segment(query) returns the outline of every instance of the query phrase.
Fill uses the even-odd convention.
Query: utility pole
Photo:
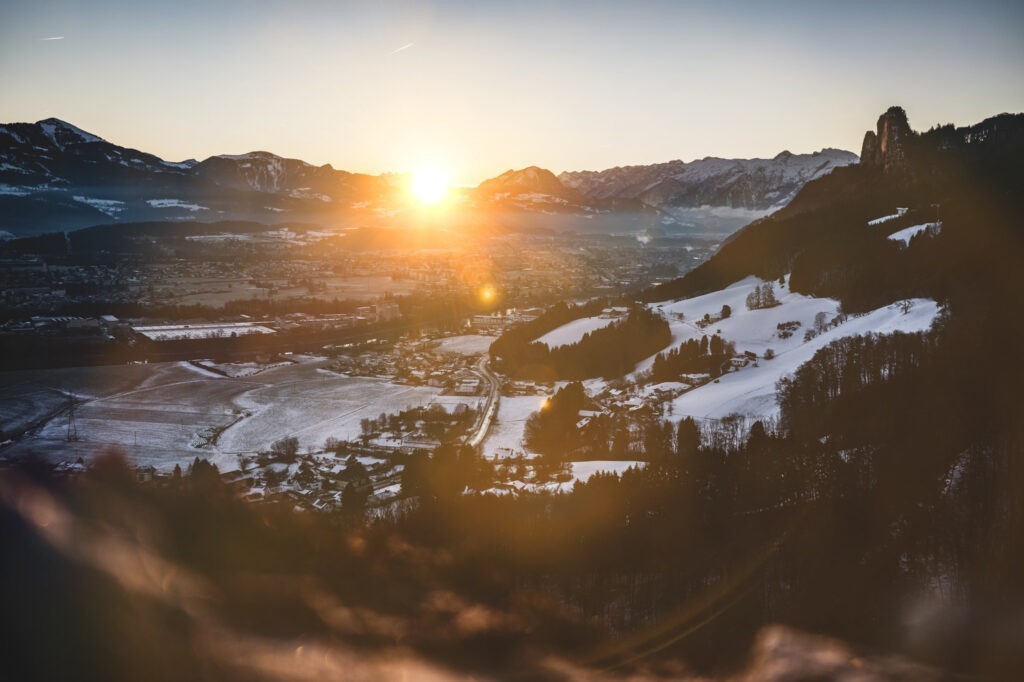
[[[67,394],[67,423],[66,440],[69,442],[79,441],[79,437],[77,432],[76,417],[75,419],[76,400],[75,396],[70,390]]]

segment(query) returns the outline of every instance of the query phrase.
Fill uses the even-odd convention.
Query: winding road
[[[473,434],[467,440],[468,444],[475,447],[480,445],[486,437],[496,414],[500,397],[500,380],[490,370],[488,366],[488,357],[485,353],[476,364],[476,372],[489,385],[485,407],[481,412],[475,425]]]

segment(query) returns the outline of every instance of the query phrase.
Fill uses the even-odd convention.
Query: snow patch
[[[925,233],[938,234],[941,230],[941,222],[935,222],[933,223],[928,223],[912,226],[896,232],[888,236],[889,240],[902,242],[904,245],[909,246],[911,239],[918,234]]]
[[[0,195],[19,196],[26,196],[31,193],[28,189],[23,187],[0,183]]]
[[[897,208],[897,213],[885,216],[868,221],[868,226],[874,226],[902,217],[908,210],[908,208]]]
[[[187,210],[193,212],[210,210],[208,208],[197,204],[185,202],[178,199],[152,199],[145,202],[154,208],[177,208]]]
[[[586,482],[593,476],[598,473],[612,473],[620,476],[631,468],[642,468],[646,466],[646,462],[641,461],[619,460],[591,460],[587,461],[571,462],[573,482]]]
[[[56,119],[47,119],[38,123],[44,135],[57,147],[63,151],[64,147],[57,139],[58,131],[62,131],[66,138],[70,132],[73,142],[84,143],[102,142],[102,139],[63,121]]]
[[[118,213],[124,210],[126,202],[93,198],[77,195],[72,198],[77,202],[86,204],[94,208],[111,217],[116,217]]]
[[[604,328],[616,321],[616,317],[602,315],[598,316],[578,319],[561,326],[539,337],[535,342],[547,344],[549,348],[554,348],[575,343],[581,340],[585,334]]]

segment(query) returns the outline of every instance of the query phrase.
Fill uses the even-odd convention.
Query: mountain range
[[[818,152],[796,155],[784,150],[772,159],[728,159],[709,157],[688,163],[677,160],[659,164],[621,167],[600,171],[563,172],[559,177],[563,184],[592,200],[636,200],[653,207],[669,209],[709,206],[749,209],[754,211],[775,209],[789,202],[805,183],[828,173],[835,168],[855,163],[859,160],[855,154],[842,150],[827,148]]]
[[[18,236],[73,229],[112,222],[252,220],[267,223],[287,223],[400,226],[401,214],[410,207],[404,189],[407,177],[394,174],[369,175],[319,166],[261,151],[174,162],[137,150],[119,146],[62,120],[51,118],[36,122],[0,124],[0,229]],[[790,201],[805,183],[858,160],[854,154],[832,148],[809,154],[782,153],[771,159],[714,159],[556,174],[535,166],[508,172],[457,192],[472,216],[482,212],[505,229],[536,228],[618,233],[649,232],[726,234]]]

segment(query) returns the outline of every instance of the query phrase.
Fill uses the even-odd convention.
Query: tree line
[[[499,338],[491,348],[491,355],[500,371],[514,377],[541,380],[576,380],[594,377],[619,377],[632,370],[637,362],[654,354],[665,347],[672,340],[669,325],[659,314],[639,305],[633,305],[623,319],[587,333],[577,342],[552,348],[519,334],[514,339],[497,344],[505,337]]]
[[[652,366],[650,380],[655,383],[679,380],[682,375],[707,373],[714,377],[720,376],[723,372],[723,367],[735,353],[734,345],[715,334],[709,337],[705,335],[699,339],[690,339],[683,342],[677,347],[656,356]]]

